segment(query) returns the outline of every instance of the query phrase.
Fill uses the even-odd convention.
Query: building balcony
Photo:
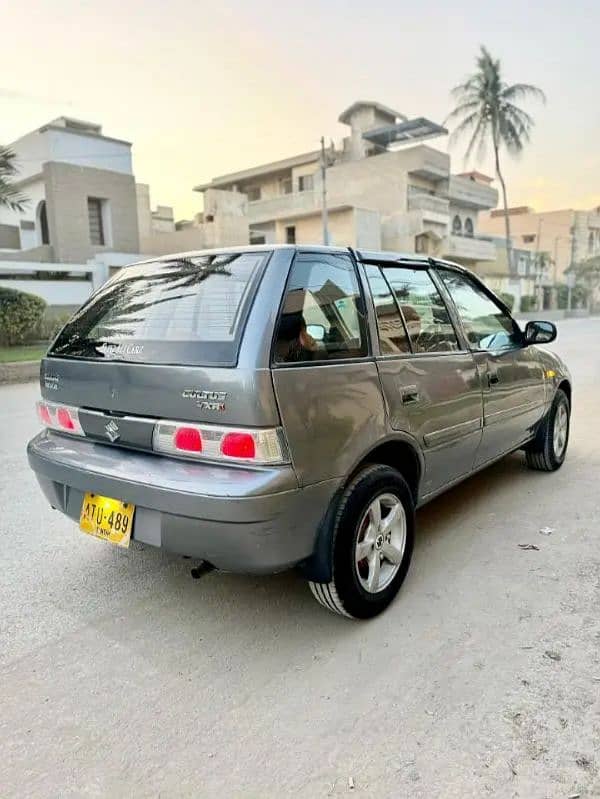
[[[408,198],[408,210],[421,212],[423,220],[430,219],[437,222],[442,216],[446,222],[449,215],[449,201],[441,197],[424,193],[411,193]]]
[[[407,169],[408,173],[417,177],[433,182],[437,182],[448,178],[450,161],[449,156],[445,153],[439,151],[425,145],[418,145],[412,148],[400,151],[407,165]]]
[[[491,238],[473,236],[473,237],[454,235],[454,234],[445,237],[442,245],[443,256],[452,259],[456,259],[472,261],[496,261],[496,246]]]
[[[313,213],[321,209],[321,195],[313,190],[280,195],[255,201],[248,203],[248,217],[250,225],[268,222],[273,220],[293,217]]]
[[[452,175],[449,179],[440,184],[438,191],[440,195],[449,199],[450,203],[469,208],[478,209],[488,209],[495,208],[498,202],[498,191],[490,186],[465,178]]]

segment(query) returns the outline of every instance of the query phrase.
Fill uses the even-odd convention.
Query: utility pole
[[[328,246],[329,242],[328,219],[326,180],[326,174],[327,166],[325,148],[325,141],[323,135],[321,138],[321,169],[322,191],[322,232],[323,244]]]
[[[542,260],[540,254],[540,242],[542,223],[542,219],[541,215],[538,219],[538,224],[536,240],[536,245],[534,257],[535,280],[534,287],[536,298],[536,310],[539,311],[543,310],[542,268]]]
[[[571,240],[570,261],[569,272],[567,276],[567,285],[568,289],[567,302],[567,309],[569,313],[572,309],[572,293],[573,285],[575,281],[574,266],[575,235],[575,228],[574,224],[571,228]]]

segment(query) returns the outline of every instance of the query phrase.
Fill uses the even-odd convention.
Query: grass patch
[[[34,345],[27,345],[7,347],[0,347],[0,363],[27,361],[39,360],[45,353],[47,349],[47,345],[42,345],[36,344]]]

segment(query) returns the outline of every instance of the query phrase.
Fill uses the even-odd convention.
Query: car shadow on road
[[[366,627],[325,611],[313,598],[305,580],[295,571],[264,577],[237,575],[213,571],[194,581],[190,572],[196,562],[139,545],[127,551],[115,552],[112,547],[99,547],[93,570],[96,578],[92,583],[94,590],[102,592],[106,610],[127,606],[127,615],[140,641],[152,641],[157,627],[170,630],[168,636],[174,649],[182,647],[202,658],[206,657],[207,642],[219,638],[232,657],[242,648],[270,647],[273,641],[286,642],[295,651],[305,645],[323,645],[366,635],[373,624],[385,634],[392,629],[399,635],[405,614],[417,612],[425,598],[453,576],[448,560],[448,545],[443,536],[452,536],[452,559],[469,559],[475,539],[486,534],[480,521],[492,501],[501,507],[513,497],[514,482],[541,477],[527,470],[521,455],[517,454],[506,458],[439,497],[417,512],[417,541],[411,569],[401,594],[388,611]],[[100,622],[105,636],[120,640],[125,632],[112,622],[109,611]],[[89,613],[85,599],[74,612],[83,617]],[[145,657],[154,658],[152,651],[145,651]]]
[[[182,563],[192,568],[196,561],[176,559],[166,556],[176,567],[168,570],[167,579],[175,590],[181,590],[181,580],[190,582],[183,587],[189,611],[204,616],[211,612],[230,614],[256,622],[256,616],[262,616],[267,625],[274,624],[276,615],[302,617],[310,624],[328,617],[334,626],[348,622],[326,612],[314,601],[306,583],[299,573],[292,571],[264,577],[258,577],[211,572],[194,581],[187,568],[181,569]],[[525,474],[533,474],[526,469],[522,455],[516,454],[506,458],[455,487],[417,511],[417,540],[409,579],[411,591],[424,590],[423,580],[431,581],[431,571],[425,576],[418,570],[419,560],[426,556],[426,551],[441,537],[454,531],[448,528],[461,523],[461,537],[458,545],[466,546],[473,537],[482,534],[476,525],[462,524],[462,518],[466,522],[489,503],[491,493],[506,493],[515,480],[522,480]],[[155,557],[166,557],[157,552]],[[324,629],[332,627],[325,622]]]

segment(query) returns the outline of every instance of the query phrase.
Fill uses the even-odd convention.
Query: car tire
[[[525,450],[527,465],[532,469],[540,471],[555,471],[561,467],[565,459],[569,439],[570,425],[570,406],[568,397],[562,389],[558,389],[556,393],[550,409],[543,422],[535,439]]]
[[[375,464],[365,467],[352,480],[342,495],[333,524],[332,579],[329,583],[309,582],[312,592],[321,605],[333,612],[353,619],[369,619],[381,613],[396,596],[406,576],[410,564],[414,543],[415,518],[413,497],[407,483],[398,471],[388,466]]]

